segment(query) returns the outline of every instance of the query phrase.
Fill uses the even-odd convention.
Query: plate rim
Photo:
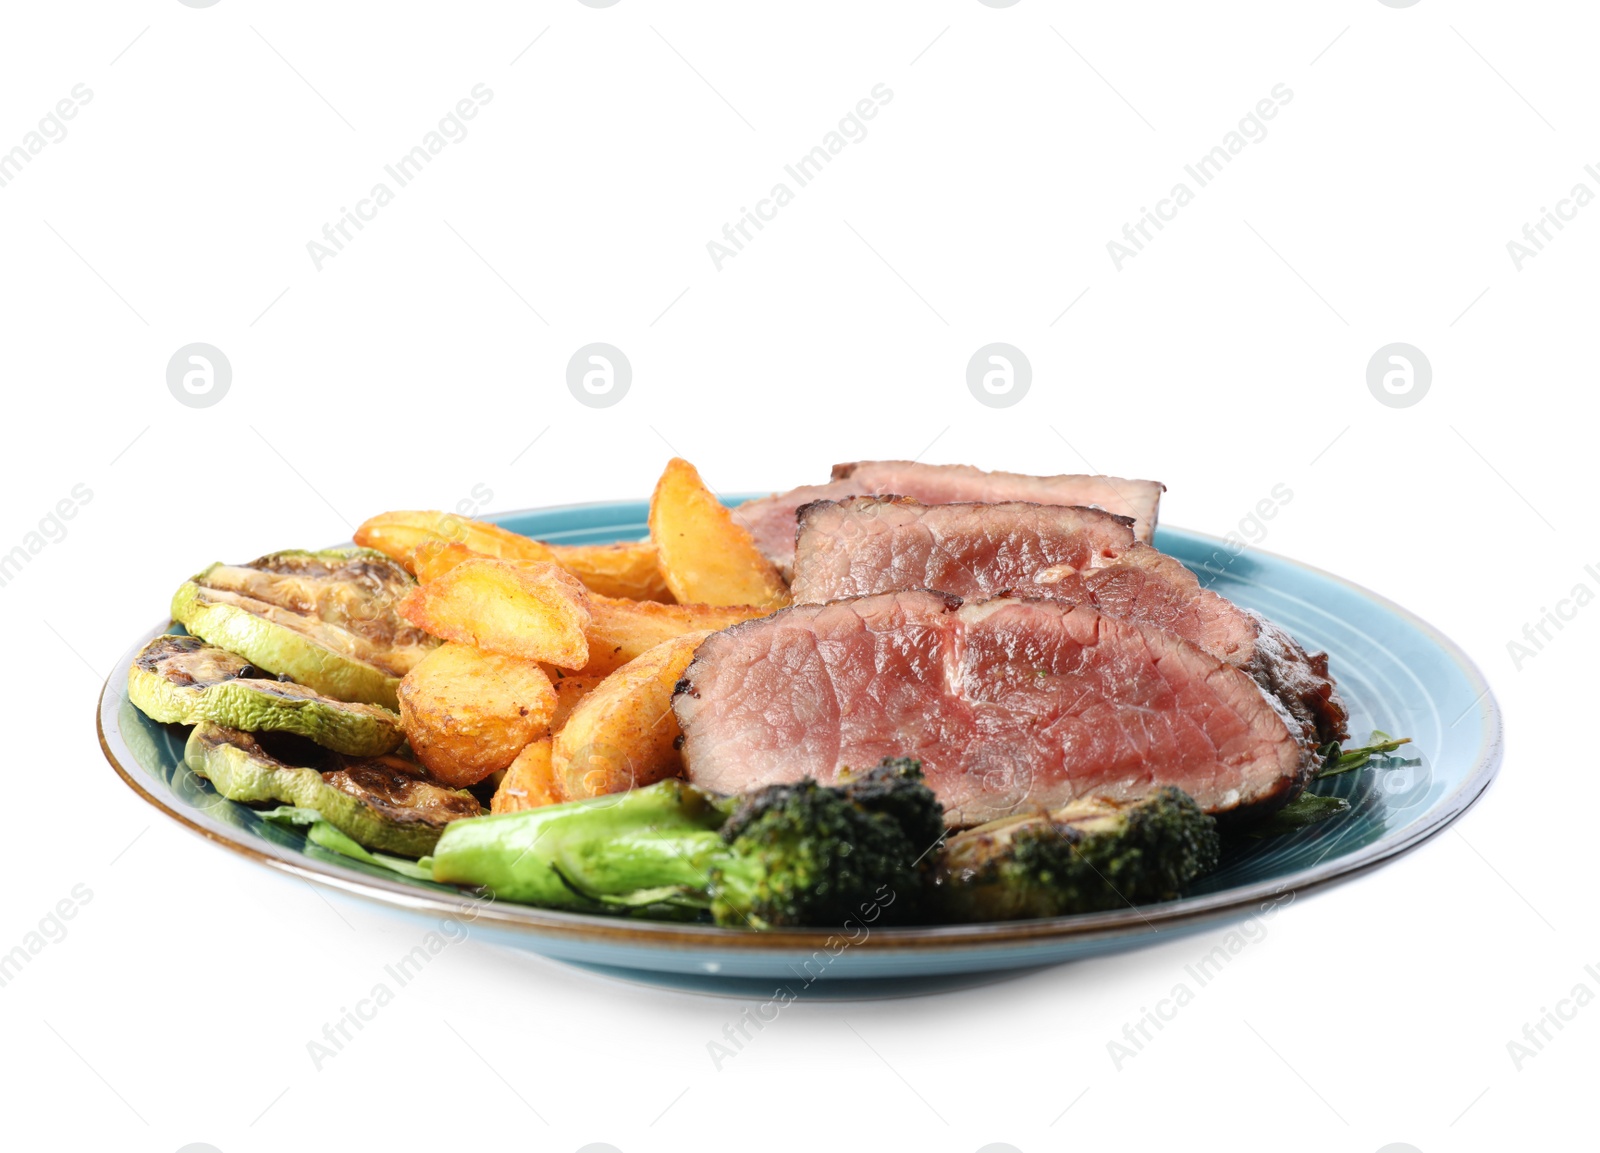
[[[1304,562],[1252,546],[1251,551],[1338,585],[1400,617],[1428,637],[1480,692],[1471,708],[1482,708],[1481,751],[1462,783],[1440,801],[1429,820],[1330,862],[1320,862],[1276,880],[1260,881],[1215,893],[1107,912],[1020,921],[875,929],[850,948],[879,954],[964,951],[1136,936],[1242,915],[1261,902],[1322,889],[1351,880],[1424,843],[1455,822],[1480,799],[1497,776],[1503,759],[1504,723],[1498,700],[1482,671],[1457,643],[1416,613],[1359,584]],[[446,893],[369,875],[264,842],[258,846],[230,834],[230,827],[196,812],[183,812],[155,793],[122,762],[139,763],[123,737],[118,714],[123,690],[119,676],[149,639],[171,630],[171,618],[147,631],[120,659],[102,686],[97,705],[96,727],[102,754],[121,780],[141,799],[194,834],[274,870],[401,911],[468,920],[535,938],[553,938],[606,946],[694,951],[733,950],[742,954],[815,952],[837,938],[845,927],[762,931],[675,922],[624,919],[484,900],[465,891]],[[479,514],[494,523],[522,516],[611,507],[638,501],[604,500]],[[1222,546],[1223,538],[1168,525],[1166,530]]]

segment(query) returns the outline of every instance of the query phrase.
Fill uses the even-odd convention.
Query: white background
[[[80,82],[94,97],[0,193],[6,468],[0,550],[9,550],[80,483],[93,498],[0,594],[5,630],[7,829],[0,952],[12,947],[77,883],[93,893],[68,928],[0,992],[0,1093],[8,1148],[306,1148],[735,1149],[1063,1147],[1092,1143],[1369,1152],[1399,1141],[1427,1151],[1578,1145],[1600,1050],[1600,1008],[1587,1007],[1518,1071],[1506,1046],[1600,962],[1593,903],[1593,663],[1600,609],[1586,609],[1519,671],[1505,646],[1600,563],[1592,505],[1595,268],[1600,208],[1586,209],[1518,272],[1505,246],[1600,162],[1593,6],[1483,2],[1103,5],[961,1],[784,5],[484,0],[478,4],[108,1],[6,5],[0,29],[0,149],[9,149]],[[1295,493],[1261,544],[1388,594],[1460,640],[1491,678],[1507,715],[1508,755],[1498,784],[1455,830],[1380,871],[1295,904],[1121,1072],[1105,1047],[1216,941],[1204,935],[935,999],[794,1007],[719,1073],[705,1051],[740,1004],[625,986],[472,940],[450,949],[319,1073],[305,1045],[414,944],[423,927],[291,882],[200,842],[142,805],[101,762],[90,712],[118,654],[161,615],[175,582],[207,562],[347,538],[354,523],[383,508],[448,507],[486,484],[493,509],[644,495],[674,450],[723,491],[785,488],[846,459],[913,456],[1025,471],[1101,471],[1166,480],[1165,522],[1226,534],[1279,482]],[[320,272],[305,247],[480,82],[494,94],[468,129]],[[1138,257],[1117,271],[1105,247],[1280,82],[1293,101]],[[880,83],[893,101],[741,254],[717,271],[705,246]],[[979,406],[963,380],[968,356],[991,340],[1017,344],[1033,362],[1033,391],[1008,410]],[[622,404],[592,411],[565,389],[568,356],[596,339],[625,349],[635,378]],[[191,410],[167,391],[167,359],[193,340],[223,348],[235,377],[219,405]],[[1422,403],[1394,410],[1367,391],[1367,359],[1392,340],[1424,349],[1435,375]]]

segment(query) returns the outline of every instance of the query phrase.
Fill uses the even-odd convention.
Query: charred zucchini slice
[[[377,756],[394,750],[403,738],[398,715],[382,707],[330,699],[303,685],[275,680],[237,654],[215,647],[196,637],[167,634],[153,639],[135,659],[128,672],[129,699],[145,714],[158,722],[191,725],[204,721],[246,731],[277,731],[298,734],[337,752],[357,756]]]
[[[210,780],[221,796],[244,803],[280,803],[321,812],[334,826],[367,848],[412,856],[429,854],[448,822],[484,814],[480,803],[468,792],[450,789],[430,780],[420,766],[396,756],[354,759],[306,746],[291,752],[277,742],[271,750],[253,734],[203,721],[191,731],[184,755],[190,770]],[[312,764],[294,763],[307,758]]]
[[[376,551],[348,548],[313,552],[296,550],[273,553],[243,565],[214,564],[182,585],[173,598],[171,615],[191,633],[224,649],[238,653],[256,667],[280,675],[337,700],[372,703],[396,710],[398,681],[438,642],[399,617],[395,606],[414,583],[404,569]]]

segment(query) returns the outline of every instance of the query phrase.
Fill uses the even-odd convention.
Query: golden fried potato
[[[575,545],[548,544],[489,523],[437,511],[396,511],[381,514],[364,522],[355,533],[356,543],[385,553],[414,572],[417,549],[438,550],[454,545],[480,555],[501,559],[545,561],[560,564],[592,590],[605,595],[644,600],[668,601],[672,599],[661,573],[655,547],[650,541]],[[444,551],[433,555],[445,557],[461,554]]]
[[[490,811],[495,814],[525,810],[561,802],[561,798],[552,775],[552,739],[546,736],[527,745],[507,769],[491,800]]]
[[[590,624],[589,593],[575,577],[550,562],[501,560],[475,557],[462,561],[446,573],[411,590],[398,604],[398,612],[408,621],[432,635],[524,660],[548,662],[562,668],[580,669],[588,662],[589,652],[585,631]]]
[[[655,547],[647,542],[599,545],[549,545],[554,562],[578,578],[592,592],[625,599],[672,602],[660,573]],[[486,555],[458,542],[447,541],[440,537],[431,537],[413,548],[408,558],[408,567],[421,582],[435,579],[463,560]]]
[[[657,646],[610,674],[600,685],[584,696],[554,739],[551,773],[564,800],[612,794],[651,784],[682,772],[682,758],[676,746],[681,731],[671,707],[672,692],[708,630],[685,633]]]
[[[422,584],[437,579],[463,561],[486,555],[477,552],[458,542],[447,541],[441,537],[433,537],[414,547],[408,557],[407,566]]]
[[[605,680],[605,673],[572,673],[549,666],[546,670],[550,677],[556,696],[556,709],[549,723],[552,733],[559,732],[568,718],[583,698]]]
[[[549,547],[540,542],[492,524],[438,511],[391,511],[368,519],[356,531],[354,538],[356,544],[383,552],[401,564],[408,564],[413,550],[432,539],[461,544],[477,553],[502,559],[551,561],[555,559]]]
[[[649,532],[659,554],[661,571],[668,589],[679,602],[715,605],[757,605],[769,612],[789,604],[788,590],[776,567],[759,551],[749,531],[735,521],[730,511],[707,489],[694,467],[679,457],[669,462],[653,494],[649,514]]]
[[[669,602],[673,599],[662,574],[655,545],[647,541],[607,544],[549,544],[553,560],[574,574],[593,592],[607,596],[637,600]]]
[[[448,643],[433,650],[401,681],[398,691],[401,727],[418,759],[439,781],[456,788],[470,785],[509,765],[529,743],[546,734],[557,705],[557,695],[549,678],[537,663],[496,654],[459,643]]]
[[[411,525],[377,523],[379,518],[374,518],[360,525],[354,535],[355,544],[382,552],[414,574],[413,555],[419,551],[447,543],[444,538],[429,530]]]
[[[664,604],[632,601],[595,595],[590,597],[591,622],[588,628],[589,660],[582,670],[585,674],[608,673],[619,668],[660,644],[685,633],[702,630],[714,631],[767,614],[771,609],[747,605],[717,606],[698,604]]]

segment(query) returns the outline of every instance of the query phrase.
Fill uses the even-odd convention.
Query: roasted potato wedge
[[[649,532],[658,552],[661,572],[667,588],[679,602],[721,606],[756,605],[769,612],[789,604],[788,590],[778,570],[758,549],[750,533],[704,484],[693,466],[679,457],[669,462],[653,494],[649,514]]]
[[[448,643],[434,650],[403,679],[399,687],[400,725],[419,761],[439,780],[456,788],[471,785],[508,766],[527,745],[546,734],[557,705],[557,694],[549,678],[537,663],[496,654],[459,643]]]
[[[589,642],[589,659],[577,684],[564,686],[554,672],[559,667],[552,663],[551,672],[559,694],[574,701],[597,683],[598,677],[615,670],[651,648],[685,632],[699,629],[714,630],[765,614],[767,610],[754,606],[718,606],[645,602],[591,593],[587,600],[592,620],[586,631]],[[424,584],[432,583],[465,561],[484,558],[459,543],[439,541],[421,546],[411,554],[415,572]]]
[[[551,676],[551,680],[556,696],[556,709],[549,722],[552,733],[559,732],[580,701],[603,682],[606,674],[571,673],[551,667],[546,670]]]
[[[424,550],[424,559],[461,559],[462,553],[447,548],[455,545],[474,554],[502,559],[546,561],[560,564],[592,590],[608,596],[669,602],[672,598],[662,575],[655,547],[650,541],[609,544],[560,545],[538,541],[488,523],[437,511],[400,511],[381,514],[364,522],[354,535],[357,542],[382,552],[408,567],[420,579],[427,579],[415,567],[419,548]]]
[[[648,541],[605,544],[549,544],[553,559],[576,576],[593,592],[612,597],[646,601],[672,602],[673,597],[663,577],[655,545]]]
[[[415,575],[413,556],[418,550],[447,543],[445,538],[429,529],[406,524],[391,524],[377,523],[380,518],[374,518],[360,525],[353,538],[362,543],[362,547],[372,548],[390,557]]]
[[[704,630],[685,633],[657,646],[609,675],[581,700],[555,738],[552,753],[552,775],[564,801],[622,792],[680,774],[683,762],[676,746],[681,731],[671,707],[672,693],[700,642],[710,633]]]
[[[714,631],[767,614],[770,609],[748,605],[718,606],[699,604],[664,604],[624,600],[595,595],[590,598],[591,621],[588,629],[589,661],[581,671],[585,674],[610,673],[672,638],[699,630]]]
[[[548,562],[469,558],[432,581],[416,586],[401,600],[397,611],[408,621],[432,635],[523,660],[547,662],[562,668],[580,669],[588,662],[589,652],[585,631],[590,624],[589,595],[583,585],[563,568]]]
[[[382,552],[403,564],[409,562],[411,551],[432,537],[463,545],[477,553],[502,559],[546,561],[554,561],[551,549],[543,543],[488,523],[438,511],[392,511],[370,518],[357,529],[355,536],[357,542]]]
[[[491,801],[490,809],[493,814],[519,811],[556,803],[562,799],[552,776],[552,739],[547,736],[528,744],[507,769]]]
[[[458,542],[448,541],[441,537],[431,537],[412,549],[405,564],[422,584],[439,578],[465,560],[486,556]]]

